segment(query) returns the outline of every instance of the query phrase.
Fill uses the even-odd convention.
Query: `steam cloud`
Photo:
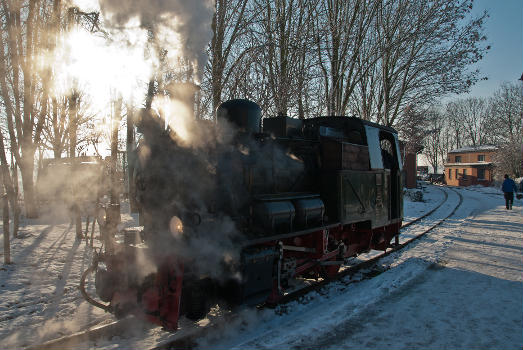
[[[141,27],[149,29],[154,33],[155,39],[162,49],[169,50],[172,45],[174,35],[178,36],[180,48],[183,56],[192,63],[199,78],[207,58],[205,49],[211,38],[211,32],[210,28],[214,9],[212,0],[173,0],[169,1],[159,0],[144,1],[138,0],[101,0],[100,7],[105,18],[109,25],[120,27],[126,25],[135,18],[139,19]]]
[[[186,259],[197,272],[222,280],[237,276],[232,276],[230,267],[239,262],[241,247],[249,239],[242,230],[242,216],[249,215],[245,212],[250,198],[245,181],[245,167],[250,167],[255,186],[263,193],[279,192],[292,186],[304,169],[303,163],[290,157],[283,148],[264,146],[252,138],[237,134],[237,128],[223,119],[216,126],[207,121],[198,121],[188,118],[180,136],[176,129],[164,129],[164,119],[169,116],[160,116],[150,113],[143,117],[139,128],[144,138],[138,150],[137,182],[143,185],[137,186],[137,197],[147,212],[145,217],[145,233],[156,254],[163,257],[172,254]],[[180,217],[184,227],[182,236],[174,232],[172,221],[173,216]],[[197,213],[202,221],[196,225],[186,225],[193,213]],[[174,110],[171,117],[180,118]]]

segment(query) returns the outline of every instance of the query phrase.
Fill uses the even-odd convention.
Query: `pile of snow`
[[[404,194],[410,201],[415,202],[423,202],[423,193],[421,190],[415,189],[405,189],[404,192]]]
[[[439,186],[422,186],[422,189],[404,189],[404,195],[403,210],[404,222],[409,222],[434,208],[444,199],[444,193]],[[413,200],[413,197],[419,197],[420,195],[423,201]],[[422,194],[415,194],[419,192]]]

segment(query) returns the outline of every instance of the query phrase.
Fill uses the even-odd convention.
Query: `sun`
[[[144,53],[147,41],[146,32],[136,27],[125,31],[126,41],[110,40],[102,36],[89,33],[81,28],[74,29],[62,38],[54,53],[54,60],[53,65],[55,82],[53,92],[57,95],[66,95],[74,89],[79,89],[89,96],[95,109],[99,110],[106,109],[112,99],[121,98],[131,103],[135,98],[144,100],[145,87],[152,75],[153,63],[150,59],[146,59]]]

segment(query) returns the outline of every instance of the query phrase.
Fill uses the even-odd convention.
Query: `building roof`
[[[460,167],[467,166],[490,166],[494,163],[490,162],[474,162],[472,163],[445,163],[444,166],[446,167],[451,166],[455,166],[457,167],[462,166]]]
[[[455,153],[463,153],[476,152],[495,151],[499,148],[498,147],[494,145],[483,145],[474,147],[473,146],[465,147],[449,151],[448,154]]]

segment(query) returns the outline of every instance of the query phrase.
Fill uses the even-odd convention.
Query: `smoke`
[[[203,69],[207,60],[206,48],[212,36],[211,25],[214,8],[211,0],[140,1],[136,0],[73,0],[65,6],[78,7],[78,13],[100,12],[102,16],[95,32],[91,32],[95,27],[84,28],[72,22],[68,24],[68,30],[57,35],[52,47],[39,52],[35,61],[40,72],[52,72],[52,87],[49,94],[56,97],[69,95],[73,91],[83,91],[91,100],[95,113],[106,109],[111,101],[120,98],[136,106],[142,104],[147,93],[147,83],[168,70],[181,73],[181,80],[199,82],[203,74]]]
[[[207,59],[205,50],[211,38],[211,32],[210,28],[214,9],[212,0],[173,0],[169,1],[159,0],[144,1],[138,0],[100,0],[100,7],[107,25],[113,29],[125,27],[130,23],[138,19],[141,27],[151,31],[153,39],[161,50],[167,50],[167,56],[180,50],[182,56],[188,60],[193,67],[197,80],[201,77],[204,65]],[[174,58],[175,54],[169,57]]]
[[[147,240],[157,256],[168,256],[173,254],[187,262],[198,273],[218,278],[228,274],[226,263],[239,260],[239,252],[237,242],[241,236],[234,220],[229,216],[214,210],[216,206],[215,199],[219,185],[216,175],[216,151],[224,146],[225,139],[217,136],[216,125],[210,121],[195,120],[183,102],[162,97],[157,99],[152,103],[160,114],[144,112],[138,127],[144,138],[138,148],[138,157],[139,165],[136,170],[137,198],[144,209],[144,223]]]
[[[97,209],[96,205],[98,197],[102,195],[108,191],[108,183],[104,174],[104,166],[101,159],[95,157],[89,158],[78,158],[76,162],[72,162],[70,158],[62,159],[46,160],[39,171],[36,183],[36,190],[43,217],[47,221],[56,223],[62,221],[76,212],[94,217]]]
[[[139,165],[137,169],[137,198],[144,208],[144,227],[147,241],[159,256],[175,255],[183,259],[197,273],[221,280],[229,278],[241,278],[235,269],[239,262],[241,250],[250,237],[250,201],[253,193],[276,193],[296,190],[294,186],[304,171],[304,163],[270,140],[258,141],[250,135],[238,131],[237,127],[222,118],[218,122],[195,119],[182,102],[159,96],[152,104],[159,114],[144,112],[138,127],[144,138],[138,149]]]
[[[220,144],[225,144],[229,142],[231,135],[223,132],[217,132],[215,120],[203,120],[195,118],[193,106],[195,87],[189,84],[180,84],[176,88],[172,88],[171,96],[159,96],[155,97],[152,103],[152,107],[158,114],[161,123],[162,123],[172,131],[171,138],[182,147],[186,148],[207,149],[215,149]],[[183,95],[180,90],[184,91]]]

